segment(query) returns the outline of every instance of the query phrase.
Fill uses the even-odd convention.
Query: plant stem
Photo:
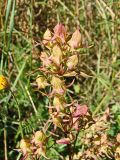
[[[6,128],[4,128],[4,150],[5,160],[8,160],[7,155],[7,146],[6,133]]]
[[[71,149],[71,144],[69,144],[67,145],[69,156],[69,160],[72,160],[72,149],[71,151],[72,147]]]
[[[14,98],[16,102],[18,111],[19,124],[20,129],[21,133],[21,137],[23,138],[23,133],[21,121],[21,115],[20,111],[19,104],[12,90],[10,88],[10,91]]]

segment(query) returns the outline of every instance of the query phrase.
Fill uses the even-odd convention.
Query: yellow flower
[[[2,75],[0,75],[0,90],[9,88],[9,83],[6,77]]]

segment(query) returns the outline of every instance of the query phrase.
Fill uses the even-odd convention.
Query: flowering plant
[[[20,149],[23,154],[25,159],[32,159],[37,158],[41,155],[47,159],[49,159],[47,153],[48,148],[52,148],[47,146],[47,142],[48,144],[51,138],[54,142],[52,146],[59,145],[65,145],[66,155],[66,159],[72,160],[75,159],[95,159],[100,157],[104,155],[110,157],[108,156],[113,156],[111,152],[111,144],[108,137],[106,133],[109,129],[109,123],[107,123],[108,118],[110,114],[108,109],[102,117],[93,118],[86,104],[79,104],[78,100],[74,99],[69,92],[69,88],[72,87],[77,77],[78,66],[79,60],[79,48],[82,47],[82,37],[80,32],[78,28],[71,36],[66,30],[62,24],[57,24],[52,33],[48,28],[43,36],[43,40],[42,43],[44,47],[44,51],[40,55],[41,65],[39,69],[40,73],[36,79],[36,81],[38,88],[44,96],[47,96],[49,100],[48,110],[50,117],[49,119],[40,131],[35,132],[31,138],[22,139],[20,143]],[[86,148],[85,151],[80,149],[77,155],[75,150],[79,143],[79,148]]]

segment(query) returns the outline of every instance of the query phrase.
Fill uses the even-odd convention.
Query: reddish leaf
[[[68,138],[63,138],[61,139],[56,141],[57,144],[70,144],[70,139]]]

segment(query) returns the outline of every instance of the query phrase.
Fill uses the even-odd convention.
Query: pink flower
[[[77,104],[76,107],[77,107],[73,114],[73,117],[77,117],[84,116],[87,114],[88,108],[86,105],[81,105]]]
[[[56,141],[57,144],[70,144],[70,139],[68,138],[63,138],[61,139]]]
[[[65,25],[59,24],[57,24],[54,28],[54,35],[52,39],[53,39],[53,40],[57,38],[61,40],[63,44],[64,43],[65,43],[66,34],[66,30],[64,26]]]

